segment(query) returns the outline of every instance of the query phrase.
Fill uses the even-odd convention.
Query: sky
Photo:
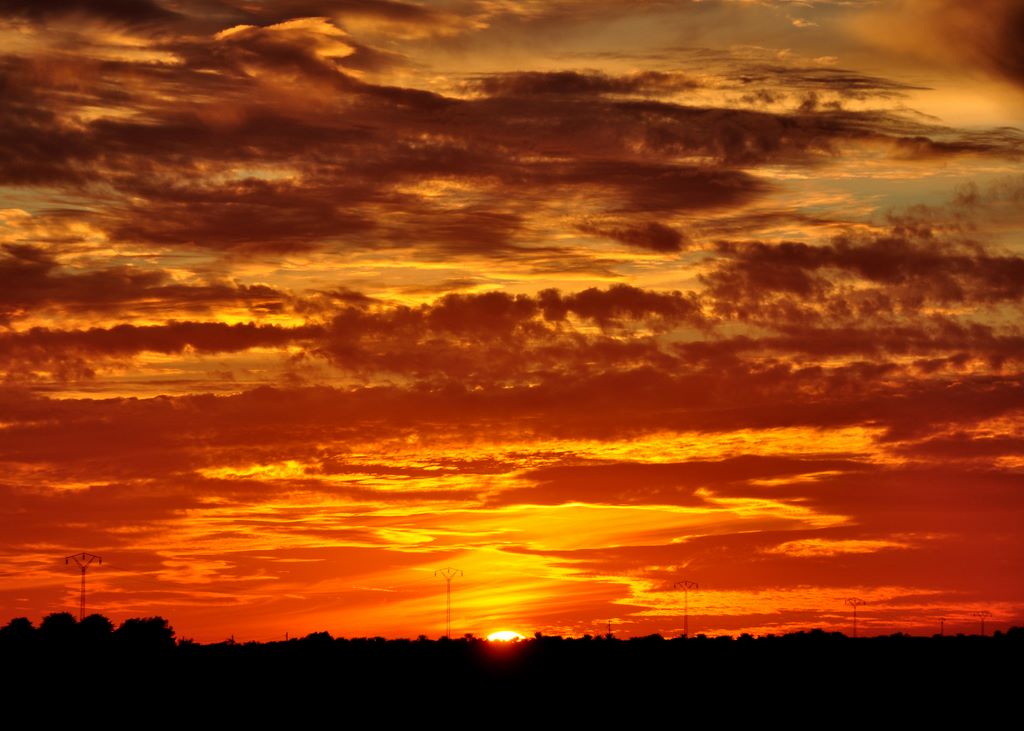
[[[817,627],[851,632],[850,597],[858,597],[861,634],[920,633],[977,631],[975,612],[990,611],[989,629],[1024,623],[1024,8],[1014,0],[648,0],[263,0],[0,0],[0,621],[78,609],[79,573],[62,558],[84,550],[104,558],[88,575],[88,608],[113,618],[164,615],[182,637],[264,641],[324,630],[340,636],[436,637],[445,631],[443,567],[463,571],[452,582],[452,633],[680,634],[688,599],[690,634],[780,633]],[[684,579],[700,585],[686,596],[673,586]]]

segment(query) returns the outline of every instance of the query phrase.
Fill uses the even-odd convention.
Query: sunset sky
[[[554,633],[679,634],[683,628],[681,578],[701,584],[689,597],[691,634],[851,629],[846,597],[859,597],[862,634],[919,633],[977,631],[974,611],[991,610],[990,629],[1024,623],[1024,13],[1019,0],[437,0],[0,0],[0,622],[78,608],[78,575],[62,558],[84,550],[104,557],[90,575],[89,609],[113,618],[165,615],[180,635],[202,641],[279,639],[324,629],[338,636],[435,637],[444,632],[444,583],[433,571],[454,566],[452,633]]]

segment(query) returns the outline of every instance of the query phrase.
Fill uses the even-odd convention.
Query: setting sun
[[[503,630],[494,632],[488,635],[486,640],[493,642],[512,642],[521,640],[526,638],[523,635],[517,632],[509,630]]]

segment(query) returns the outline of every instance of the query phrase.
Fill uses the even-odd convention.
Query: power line
[[[985,622],[987,618],[992,616],[991,612],[987,610],[977,611],[971,612],[971,615],[980,619],[981,636],[986,636],[985,629]]]

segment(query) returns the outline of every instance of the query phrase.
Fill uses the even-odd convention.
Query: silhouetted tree
[[[155,616],[147,618],[135,618],[127,620],[119,626],[115,633],[115,638],[119,644],[128,648],[147,651],[171,649],[175,646],[173,629],[164,617]]]
[[[113,633],[114,629],[110,620],[104,616],[99,614],[93,614],[84,618],[78,625],[78,634],[85,642],[100,642],[109,640]]]
[[[38,630],[40,639],[52,644],[69,644],[76,638],[76,619],[68,612],[50,613],[43,619]]]
[[[0,629],[0,642],[28,642],[34,640],[36,636],[36,630],[29,619],[24,617],[19,617],[11,620],[7,625]]]

